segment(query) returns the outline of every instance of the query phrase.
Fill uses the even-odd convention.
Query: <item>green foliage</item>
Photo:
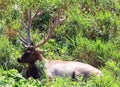
[[[9,87],[7,86],[12,87],[22,87],[20,86],[28,87],[29,86],[34,87],[32,86],[37,87],[39,86],[40,87],[42,84],[40,81],[32,79],[32,78],[28,80],[27,80],[23,77],[22,77],[21,73],[20,75],[16,69],[12,69],[4,71],[5,70],[0,69],[0,78],[1,76],[0,81],[0,86],[3,87]]]
[[[108,43],[102,41],[98,39],[97,41],[90,41],[89,39],[81,37],[83,35],[79,34],[74,38],[72,39],[73,38],[66,39],[66,45],[63,47],[68,49],[66,51],[68,55],[73,55],[75,60],[83,61],[98,67],[98,66],[103,65],[104,65],[105,62],[109,60],[109,58],[113,59],[117,61],[118,61],[120,56],[119,57],[119,52],[115,52],[118,51],[117,48],[114,43],[110,42],[111,41],[107,42]]]
[[[119,79],[120,76],[117,74],[120,73],[120,66],[119,68],[120,64],[118,62],[118,64],[115,62],[111,60],[110,60],[106,63],[106,67],[104,68],[102,68],[103,76],[101,77],[92,77],[92,80],[89,80],[86,87],[119,87],[120,83],[119,84],[120,77]]]
[[[91,80],[89,80],[86,87],[119,87],[119,81],[115,79],[113,75],[112,76],[112,72],[111,74],[108,70],[104,69],[102,70],[104,74],[101,78],[96,77],[98,78],[95,77]]]
[[[40,70],[39,75],[41,80],[47,80],[48,79],[46,74],[45,72],[45,68],[44,64],[45,66],[44,61],[42,62],[37,61],[35,64],[38,69],[40,69],[39,72]]]
[[[5,22],[4,20],[1,20],[0,25],[0,37],[2,35]]]
[[[18,45],[20,46],[16,45],[16,47],[14,46],[13,45],[11,41],[8,40],[10,39],[6,38],[8,37],[2,36],[0,38],[0,65],[4,68],[10,68],[17,67],[21,68],[18,66],[16,66],[17,64],[16,58],[20,57],[21,54],[19,53],[22,52],[22,49],[18,49],[22,46]]]
[[[101,68],[101,69],[103,73],[104,74],[100,77],[90,77],[87,82],[88,83],[86,83],[79,81],[75,82],[77,81],[72,81],[71,78],[59,78],[61,77],[56,78],[56,81],[54,82],[51,81],[51,82],[43,80],[39,80],[39,79],[36,80],[32,78],[30,78],[27,80],[23,77],[22,76],[19,72],[15,69],[6,70],[6,71],[2,69],[0,69],[0,86],[3,87],[7,87],[9,85],[11,87],[17,86],[18,87],[24,86],[26,87],[30,86],[35,87],[50,87],[48,86],[55,87],[62,87],[60,86],[65,87],[75,87],[73,86],[78,87],[119,87],[120,84],[119,81],[120,80],[119,75],[120,71],[119,71],[120,69],[119,64],[118,64],[115,62],[110,60],[111,61],[109,61],[106,63],[106,67]]]
[[[114,37],[114,35],[115,37],[119,28],[119,22],[120,24],[119,17],[116,13],[113,13],[105,8],[102,8],[103,6],[98,9],[99,6],[98,4],[98,7],[93,5],[90,5],[95,3],[92,2],[90,3],[89,2],[90,6],[94,6],[93,8],[89,7],[84,7],[84,5],[76,6],[77,7],[71,6],[70,12],[69,10],[68,13],[70,19],[72,19],[68,21],[71,23],[75,23],[76,26],[72,27],[66,27],[69,29],[69,33],[71,30],[71,34],[74,29],[74,32],[78,32],[82,30],[83,32],[83,36],[84,36],[90,39],[95,40],[98,38],[100,38],[102,40],[107,41]],[[84,2],[85,6],[89,6],[85,4],[87,4],[89,3],[85,3]],[[74,25],[68,24],[68,26],[72,26]],[[77,31],[76,29],[77,27]],[[76,35],[75,33],[74,35]]]
[[[9,57],[10,57],[12,45],[11,44],[6,37],[0,37],[0,65],[5,65],[9,63],[10,59]]]
[[[0,66],[1,64],[0,72],[0,86],[3,87],[22,87],[20,86],[29,87],[27,86],[34,87],[71,87],[119,87],[120,75],[119,76],[120,70],[120,15],[120,4],[119,0],[13,0],[0,0],[0,56]],[[43,50],[49,50],[43,55],[49,59],[74,60],[85,62],[97,67],[102,67],[101,69],[103,73],[103,77],[90,77],[86,83],[80,81],[74,82],[69,78],[56,78],[56,82],[50,82],[45,79],[41,80],[31,78],[27,80],[21,75],[26,72],[26,67],[17,63],[17,58],[21,56],[24,50],[17,36],[17,30],[20,30],[23,35],[26,36],[25,32],[20,21],[22,17],[27,23],[27,12],[31,7],[34,13],[37,8],[39,5],[41,10],[45,10],[45,13],[41,16],[36,17],[32,25],[31,31],[32,39],[31,41],[37,43],[42,39],[44,34],[43,32],[47,33],[49,28],[49,20],[50,16],[54,16],[53,12],[54,13],[59,9],[64,9],[64,15],[68,16],[67,20],[59,26],[57,28],[51,40],[48,41],[45,45],[40,48]],[[43,64],[39,64],[41,65],[37,67],[39,67]],[[44,76],[43,74],[43,78],[45,78]]]

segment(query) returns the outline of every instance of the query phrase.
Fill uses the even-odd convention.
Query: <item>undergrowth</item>
[[[23,87],[21,86],[28,87],[120,87],[120,74],[119,76],[120,70],[120,14],[120,0],[36,0],[38,1],[32,0],[13,0],[15,1],[7,0],[0,0],[0,57],[0,87]],[[27,79],[24,78],[24,73],[26,72],[27,64],[18,64],[17,59],[21,56],[24,51],[24,48],[21,43],[17,36],[18,30],[25,36],[26,36],[20,20],[22,17],[27,22],[27,11],[30,7],[34,13],[37,8],[39,4],[40,10],[44,10],[46,12],[42,16],[38,16],[33,22],[32,29],[31,28],[32,41],[38,43],[43,37],[44,33],[48,33],[49,21],[50,17],[56,12],[56,10],[60,9],[64,10],[63,17],[67,16],[67,20],[56,28],[55,32],[50,41],[40,48],[48,51],[43,55],[48,59],[52,59],[69,60],[78,61],[90,64],[100,69],[104,74],[100,77],[95,77],[95,76],[88,78],[87,82],[76,81],[72,81],[71,78],[62,78],[58,77],[54,82],[46,80],[35,79],[31,78]]]

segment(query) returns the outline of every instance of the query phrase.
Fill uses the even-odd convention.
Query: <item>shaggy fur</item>
[[[35,79],[39,79],[37,78],[41,79],[44,78],[45,80],[46,76],[46,73],[44,72],[45,68],[43,62],[40,62],[38,61],[32,64],[29,64],[28,67],[26,74],[26,76],[27,78],[32,77]]]
[[[35,79],[40,78],[40,74],[39,73],[40,71],[35,64],[32,64],[31,66],[30,64],[27,70],[26,75],[27,78],[32,77]]]

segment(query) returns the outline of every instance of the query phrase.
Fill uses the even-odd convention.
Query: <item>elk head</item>
[[[38,60],[42,61],[42,59],[45,58],[41,55],[46,51],[42,51],[38,48],[47,42],[51,37],[53,33],[54,32],[56,27],[66,19],[67,18],[62,18],[62,20],[60,16],[61,10],[58,10],[57,12],[57,16],[53,18],[51,17],[49,21],[49,31],[47,37],[46,35],[46,38],[44,34],[44,39],[37,44],[32,44],[30,40],[30,31],[32,23],[32,22],[37,15],[40,15],[44,13],[44,11],[40,11],[39,6],[35,14],[34,15],[34,16],[31,15],[32,13],[31,9],[29,10],[28,15],[28,25],[25,24],[23,20],[21,21],[25,29],[27,34],[27,38],[24,38],[19,31],[18,35],[19,37],[23,44],[23,45],[26,49],[24,52],[24,53],[21,58],[18,58],[18,62],[21,63],[35,63],[37,59]]]

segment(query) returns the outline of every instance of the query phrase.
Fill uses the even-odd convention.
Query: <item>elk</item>
[[[25,29],[27,34],[27,38],[24,38],[20,33],[19,31],[18,35],[19,37],[23,44],[23,45],[26,49],[23,55],[19,58],[18,57],[18,62],[21,63],[27,63],[28,65],[28,69],[26,73],[27,78],[28,77],[32,77],[36,79],[40,77],[38,68],[36,67],[35,63],[36,61],[43,62],[44,62],[45,70],[45,72],[48,78],[52,80],[54,80],[56,76],[67,77],[65,76],[72,77],[74,79],[76,79],[77,76],[83,76],[83,80],[84,80],[89,76],[94,75],[99,76],[103,73],[100,70],[88,64],[87,64],[80,62],[70,61],[54,60],[49,60],[44,57],[43,58],[43,53],[47,51],[41,51],[39,47],[43,45],[50,39],[54,32],[57,26],[63,22],[63,21],[67,19],[65,18],[61,18],[61,10],[58,10],[57,15],[53,20],[52,16],[49,21],[49,31],[46,37],[44,34],[44,37],[42,41],[41,41],[37,44],[32,44],[30,40],[30,30],[32,23],[32,22],[37,15],[40,15],[44,13],[44,11],[40,11],[40,9],[38,8],[35,14],[32,17],[31,8],[30,11],[28,13],[28,25],[25,24],[23,20],[22,23]]]

